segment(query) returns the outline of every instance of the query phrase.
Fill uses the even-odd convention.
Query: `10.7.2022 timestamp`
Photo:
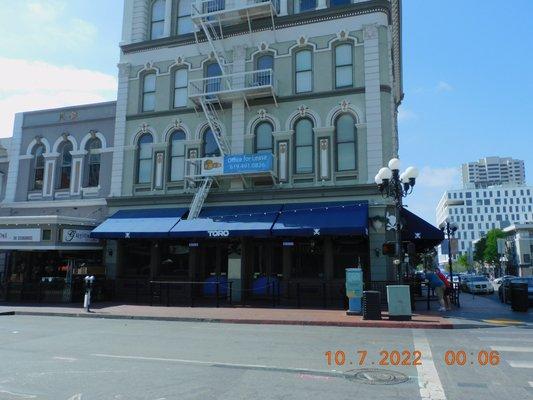
[[[350,355],[346,356],[346,353],[342,350],[333,351],[326,351],[325,355],[328,366],[336,365],[337,366],[352,365],[356,364],[360,366],[370,365],[391,366],[396,366],[400,365],[405,366],[413,366],[422,365],[422,353],[417,350],[405,350],[401,351],[395,350],[390,351],[386,350],[380,350],[378,360],[372,360],[366,356],[368,356],[368,350],[357,350],[357,356],[351,359]]]

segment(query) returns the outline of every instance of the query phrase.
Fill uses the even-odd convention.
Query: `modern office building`
[[[397,109],[402,97],[400,0],[358,1],[327,1],[247,0],[231,2],[215,0],[175,1],[126,0],[124,10],[111,189],[110,218],[93,231],[93,236],[106,240],[111,251],[107,267],[111,277],[119,278],[203,281],[213,275],[226,275],[242,283],[242,291],[250,290],[258,277],[276,276],[284,282],[335,282],[342,288],[346,267],[360,265],[366,282],[396,279],[390,258],[380,254],[383,242],[394,237],[389,217],[394,211],[378,192],[374,180],[377,170],[398,154]],[[424,235],[406,232],[406,238],[426,239]]]
[[[29,287],[45,280],[52,283],[56,280],[64,281],[65,277],[79,267],[88,268],[95,267],[104,274],[103,242],[90,237],[90,231],[107,216],[106,198],[109,194],[111,177],[110,173],[114,138],[115,102],[102,103],[20,113],[15,116],[14,130],[8,153],[0,156],[0,176],[2,180],[2,201],[0,205],[0,250],[3,254],[0,269],[0,281],[9,282],[12,290],[23,284]]]
[[[533,221],[533,187],[520,185],[511,185],[507,186],[491,186],[486,188],[449,190],[444,193],[439,202],[436,209],[437,219],[437,224],[441,225],[446,219],[458,225],[456,236],[459,240],[458,250],[460,254],[467,254],[472,257],[473,249],[472,241],[481,238],[490,230],[496,228],[502,229],[515,224],[522,224]],[[439,261],[444,261],[447,256],[443,255]]]
[[[524,161],[506,157],[502,158],[498,157],[486,157],[475,162],[471,162],[462,164],[462,173],[463,187],[467,188],[484,188],[490,186],[506,184],[512,184],[521,185],[525,184],[525,174]]]

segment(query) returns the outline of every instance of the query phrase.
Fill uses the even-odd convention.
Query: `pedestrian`
[[[437,296],[440,306],[439,311],[446,311],[444,299],[444,295],[445,285],[443,281],[433,272],[427,269],[425,272],[426,279],[428,280],[429,287],[434,290],[434,291]]]
[[[451,296],[453,291],[452,286],[450,282],[445,275],[441,272],[439,268],[436,268],[435,271],[436,274],[439,278],[445,285],[444,292],[444,299],[446,310],[449,311],[451,310]]]

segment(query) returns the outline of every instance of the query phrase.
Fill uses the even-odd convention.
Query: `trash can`
[[[363,320],[382,320],[381,313],[381,306],[380,291],[363,291],[362,305],[363,311]]]
[[[510,285],[511,293],[511,307],[513,311],[526,312],[528,311],[528,284],[523,282],[517,283],[519,282],[513,283],[512,281]]]

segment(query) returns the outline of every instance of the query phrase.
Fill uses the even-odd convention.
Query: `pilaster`
[[[131,37],[131,42],[140,42],[146,39],[148,30],[149,6],[149,0],[129,0],[133,1]]]
[[[163,37],[168,37],[171,35],[172,15],[172,5],[173,1],[171,0],[164,0],[166,1],[165,6],[165,14]]]
[[[9,151],[9,163],[6,187],[5,202],[15,202],[17,180],[20,160],[19,159],[22,137],[23,113],[16,113],[14,120],[13,135]]]

